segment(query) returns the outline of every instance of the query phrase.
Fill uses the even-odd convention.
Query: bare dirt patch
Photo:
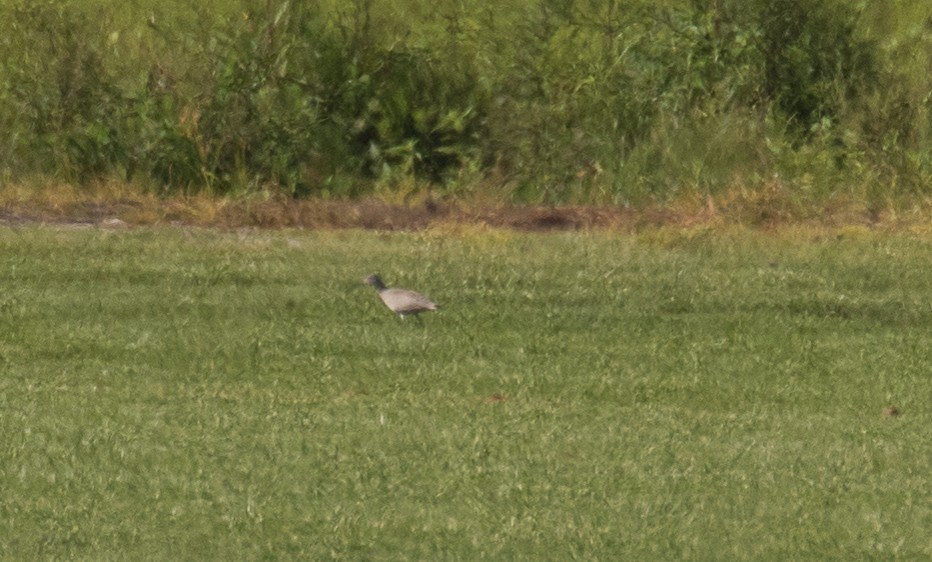
[[[257,227],[262,228],[351,229],[395,231],[420,230],[442,223],[470,224],[527,231],[566,231],[590,229],[613,229],[636,230],[644,227],[707,222],[713,218],[702,212],[690,215],[663,208],[632,209],[619,207],[507,205],[485,207],[444,203],[435,201],[407,206],[388,204],[375,199],[354,201],[298,200],[273,198],[264,200],[249,199],[208,202],[204,200],[112,201],[81,201],[52,206],[30,203],[8,203],[0,208],[0,224],[48,223],[103,224],[119,220],[128,225],[175,224],[227,228]]]
[[[565,205],[561,206],[481,204],[439,201],[429,198],[407,205],[391,204],[375,198],[352,200],[294,199],[286,196],[265,194],[238,198],[209,197],[205,196],[162,198],[129,192],[82,194],[68,189],[63,196],[43,192],[40,196],[7,198],[0,202],[0,224],[14,225],[33,223],[96,225],[108,228],[168,224],[223,228],[244,228],[361,229],[391,231],[421,230],[444,224],[465,224],[526,231],[566,231],[596,229],[635,231],[655,227],[688,227],[740,224],[764,229],[802,223],[829,227],[854,226],[872,227],[928,224],[930,217],[927,209],[904,214],[865,208],[856,204],[835,203],[818,208],[794,209],[778,205],[780,212],[774,212],[774,202],[723,197],[715,200],[708,198],[637,207]]]

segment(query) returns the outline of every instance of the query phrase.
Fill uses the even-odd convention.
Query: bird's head
[[[373,274],[366,277],[363,281],[364,283],[372,286],[378,290],[386,289],[386,287],[383,282],[377,274]]]

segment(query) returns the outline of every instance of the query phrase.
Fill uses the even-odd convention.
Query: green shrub
[[[799,126],[803,134],[823,119],[838,117],[845,104],[875,84],[877,78],[876,45],[856,35],[858,13],[846,3],[832,0],[780,0],[762,2],[757,9],[762,38],[761,44],[764,64],[764,92],[787,117],[790,122]]]
[[[104,63],[106,38],[97,22],[68,3],[41,1],[17,3],[5,9],[4,48],[2,66],[4,78],[3,113],[14,117],[7,117],[15,146],[6,150],[11,153],[7,167],[19,171],[58,175],[69,180],[80,182],[121,167],[126,157],[126,144],[120,121],[122,106],[121,94]]]
[[[17,2],[0,7],[0,163],[0,179],[43,173],[79,183],[110,174],[163,191],[207,189],[219,193],[277,189],[295,196],[355,196],[374,191],[433,186],[454,197],[483,184],[502,187],[501,199],[622,203],[668,200],[686,192],[710,193],[766,185],[775,177],[805,197],[824,198],[872,193],[875,201],[928,195],[932,190],[931,31],[922,23],[932,17],[932,6],[913,0],[883,9],[872,4],[824,0],[668,0],[664,2],[574,0],[491,3],[480,0],[416,0],[301,3],[288,0],[243,0],[235,4],[148,2],[115,6],[90,0]]]

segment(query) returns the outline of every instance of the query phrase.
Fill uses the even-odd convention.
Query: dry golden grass
[[[205,194],[158,196],[134,185],[118,181],[101,181],[81,188],[45,179],[6,185],[0,188],[0,223],[72,223],[132,226],[136,225],[179,224],[206,227],[231,228],[249,227],[272,228],[402,230],[425,230],[462,234],[475,229],[511,229],[531,231],[601,229],[635,232],[648,228],[668,227],[702,231],[736,225],[764,229],[812,227],[846,230],[850,235],[861,230],[908,229],[918,234],[932,232],[932,200],[920,199],[897,205],[891,203],[882,208],[851,200],[833,200],[819,204],[798,202],[777,187],[763,191],[731,190],[717,195],[687,194],[672,202],[632,207],[601,205],[516,205],[490,199],[487,189],[476,196],[448,201],[436,199],[426,190],[354,200],[295,199],[281,193],[265,192],[236,197]]]

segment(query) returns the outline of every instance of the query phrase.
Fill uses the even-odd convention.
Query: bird
[[[374,287],[382,301],[391,311],[397,313],[402,319],[411,314],[420,321],[419,314],[423,312],[437,311],[438,305],[424,295],[412,290],[397,288],[388,288],[377,274],[373,274],[366,277],[363,282]]]

